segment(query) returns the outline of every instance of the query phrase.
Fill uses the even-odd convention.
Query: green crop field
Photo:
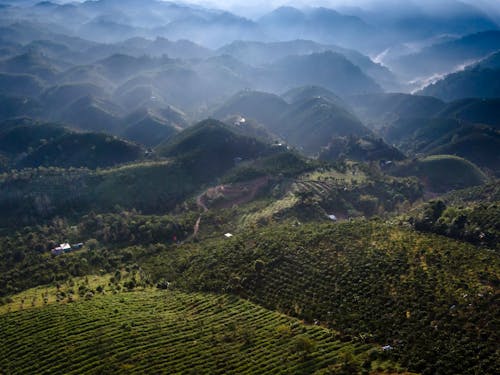
[[[81,374],[126,373],[251,374],[299,374],[344,373],[349,370],[377,373],[400,370],[398,366],[386,360],[380,346],[340,341],[335,331],[317,326],[305,325],[299,321],[268,310],[236,297],[205,294],[188,294],[176,291],[149,290],[94,296],[92,300],[55,304],[0,315],[0,374]]]

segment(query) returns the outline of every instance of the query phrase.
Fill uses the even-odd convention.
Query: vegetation
[[[414,1],[410,7],[378,6],[334,10],[324,7],[282,7],[253,20],[225,11],[158,0],[138,1],[36,2],[0,2],[0,374],[161,373],[270,374],[463,375],[500,373],[499,331],[500,153],[499,106],[500,32],[492,20],[494,3],[448,0],[445,6]],[[421,89],[437,97],[400,93]],[[445,78],[426,87],[421,86],[441,75]]]
[[[414,160],[395,166],[391,172],[400,176],[417,176],[425,185],[430,191],[439,192],[446,192],[451,190],[464,188],[484,184],[487,180],[485,174],[476,166],[465,159],[449,155],[437,155]]]
[[[321,152],[319,156],[321,160],[337,161],[338,160],[346,159],[358,161],[374,161],[378,160],[389,161],[397,161],[405,159],[405,156],[398,149],[387,144],[380,138],[378,139],[369,136],[361,137],[348,136],[350,137],[335,137]]]
[[[241,232],[232,239],[218,239],[198,245],[188,246],[167,257],[159,255],[144,263],[143,268],[155,279],[165,278],[180,288],[238,294],[269,308],[302,318],[309,322],[318,321],[340,331],[346,339],[356,338],[366,342],[388,343],[395,348],[391,354],[412,370],[424,373],[494,373],[498,362],[496,350],[497,332],[494,325],[486,323],[497,315],[495,300],[499,273],[498,258],[493,253],[438,236],[418,234],[409,230],[379,223],[358,221],[352,223],[293,226],[289,224]],[[264,266],[256,267],[257,261]]]
[[[321,327],[305,325],[298,321],[235,297],[171,291],[147,291],[141,292],[106,294],[97,293],[90,300],[73,303],[65,303],[0,315],[0,333],[3,339],[0,345],[0,370],[7,373],[45,372],[66,374],[106,372],[135,373],[167,372],[172,373],[256,373],[269,374],[297,372],[305,374],[322,373],[338,373],[347,366],[353,369],[348,373],[398,371],[400,367],[386,359],[380,348],[373,345],[341,341],[335,332]],[[28,342],[31,350],[24,350]]]

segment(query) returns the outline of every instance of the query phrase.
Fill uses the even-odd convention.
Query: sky
[[[240,14],[244,14],[251,17],[259,15],[281,6],[287,5],[300,7],[309,6],[341,7],[359,6],[365,8],[370,8],[382,2],[387,4],[394,3],[400,6],[409,0],[183,0],[183,2],[201,5],[228,10]],[[500,0],[456,0],[473,5],[481,9],[487,13],[494,10],[494,12],[500,14]],[[446,2],[451,0],[412,0],[419,5],[426,2],[433,5]]]

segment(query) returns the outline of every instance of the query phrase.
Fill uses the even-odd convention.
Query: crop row
[[[348,356],[354,366],[371,366],[370,352],[379,352],[372,346],[340,342],[333,331],[317,326],[306,326],[298,321],[260,307],[250,302],[235,297],[148,290],[111,295],[98,295],[91,300],[62,304],[56,304],[0,315],[0,373],[11,374],[32,373],[49,374],[145,373],[270,373],[311,373],[330,366],[342,365]]]

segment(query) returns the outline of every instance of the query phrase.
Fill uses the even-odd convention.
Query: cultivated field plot
[[[351,367],[378,372],[386,368],[396,368],[391,363],[378,361],[381,350],[375,346],[340,342],[335,332],[318,326],[307,326],[298,321],[235,297],[150,290],[146,291],[95,296],[91,301],[47,305],[42,307],[0,315],[0,374],[48,374],[159,373],[262,374],[295,373],[308,374]]]

